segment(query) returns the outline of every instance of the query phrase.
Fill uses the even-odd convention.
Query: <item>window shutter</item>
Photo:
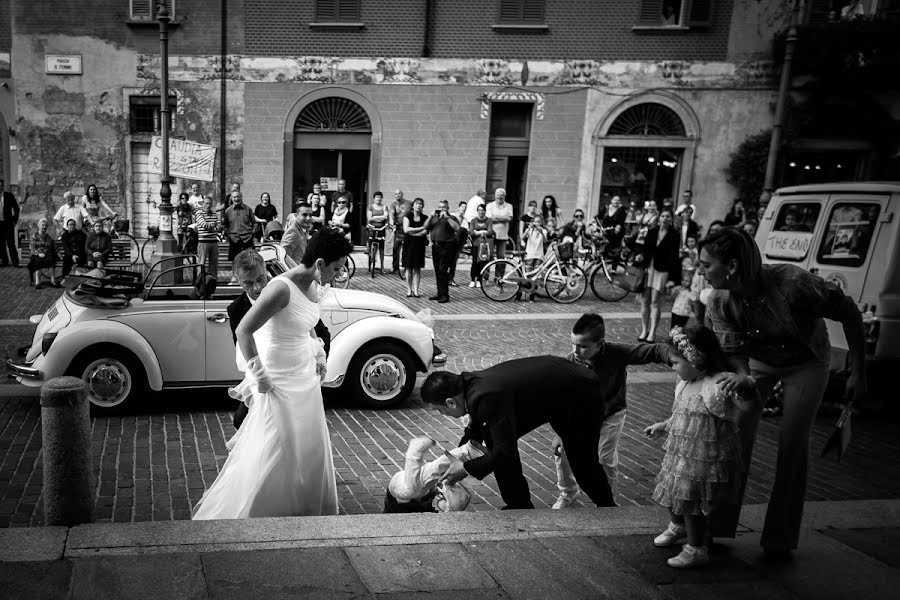
[[[152,8],[153,6],[153,0],[131,0],[131,18],[136,19],[151,19],[155,17],[155,12]]]
[[[511,22],[520,22],[522,18],[522,0],[500,0],[500,16],[499,20],[504,23]]]
[[[661,24],[662,20],[662,8],[663,0],[642,0],[641,3],[639,17],[639,24],[651,26],[657,26]]]
[[[337,0],[337,5],[338,19],[343,21],[350,20],[360,20],[360,4],[359,0]]]
[[[544,23],[544,10],[545,0],[524,0],[522,12],[522,21],[530,23]]]
[[[335,0],[316,0],[315,9],[316,21],[333,21],[337,19],[337,8]]]
[[[712,21],[713,4],[713,0],[692,0],[689,7],[688,22],[688,26],[710,26]]]

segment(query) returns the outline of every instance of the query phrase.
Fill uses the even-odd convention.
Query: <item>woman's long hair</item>
[[[98,187],[94,184],[90,184],[85,187],[85,194],[84,194],[88,201],[95,202],[99,203],[101,200],[101,196]],[[90,195],[90,189],[93,187],[96,191],[96,197],[92,198]]]
[[[734,260],[737,266],[736,273],[738,280],[743,283],[754,282],[758,281],[762,272],[762,262],[760,253],[755,241],[748,233],[735,227],[725,227],[720,230],[710,234],[699,242],[698,251],[706,250],[710,254],[724,263]]]
[[[542,199],[540,208],[543,219],[545,223],[551,218],[555,220],[558,214],[558,207],[557,202],[554,196],[548,194]],[[548,207],[545,200],[550,199],[551,205]]]

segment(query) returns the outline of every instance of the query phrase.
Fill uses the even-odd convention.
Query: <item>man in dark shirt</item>
[[[457,231],[461,228],[457,218],[449,213],[449,204],[447,200],[441,200],[438,208],[426,224],[426,228],[431,235],[432,247],[432,253],[437,289],[437,293],[428,299],[444,303],[449,302],[449,287],[451,279],[451,270],[456,258],[457,242]]]
[[[671,352],[667,344],[658,343],[626,344],[610,343],[605,341],[605,324],[601,315],[593,313],[585,313],[575,323],[571,336],[573,351],[567,358],[592,370],[598,377],[601,383],[596,392],[604,401],[605,409],[601,418],[598,450],[600,463],[604,466],[614,495],[616,487],[618,458],[617,447],[626,417],[626,400],[627,366],[652,363],[669,364]],[[552,442],[557,474],[557,483],[560,495],[552,508],[557,509],[567,508],[573,504],[579,495],[579,490],[559,435]]]
[[[494,472],[502,498],[510,509],[533,508],[527,481],[523,476],[517,439],[548,422],[567,447],[569,462],[579,485],[598,506],[615,506],[605,472],[598,459],[597,449],[604,404],[596,393],[602,382],[590,370],[562,357],[539,356],[505,362],[481,371],[456,374],[445,371],[431,372],[421,387],[421,398],[444,415],[460,418],[467,414],[472,418],[460,445],[471,439],[485,443],[488,450],[484,456],[469,461],[452,463],[441,479],[450,483],[460,481],[468,475],[481,479]]]
[[[264,260],[256,250],[248,249],[239,253],[234,259],[233,268],[235,277],[243,290],[242,294],[228,305],[227,311],[234,342],[237,343],[236,336],[236,328],[258,298],[269,279]],[[326,358],[330,350],[331,334],[320,318],[314,328],[316,335],[323,341]],[[233,420],[234,427],[238,429],[248,413],[248,407],[241,402],[236,410]]]
[[[19,266],[19,258],[16,246],[15,231],[20,212],[20,208],[14,195],[5,190],[5,181],[0,178],[0,266],[5,267],[11,262],[14,268]]]
[[[231,206],[225,209],[224,214],[223,228],[229,244],[228,259],[233,261],[237,254],[246,249],[253,248],[253,239],[252,235],[255,222],[252,211],[242,200],[242,195],[240,191],[234,191],[231,195]]]

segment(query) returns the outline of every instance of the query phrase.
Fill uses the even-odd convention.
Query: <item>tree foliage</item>
[[[729,183],[737,189],[737,199],[741,200],[745,206],[757,204],[763,188],[766,168],[771,138],[771,130],[764,130],[745,139],[732,154],[729,164],[725,171]]]

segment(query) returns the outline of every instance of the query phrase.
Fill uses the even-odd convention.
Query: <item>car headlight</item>
[[[46,355],[51,346],[53,342],[56,338],[59,332],[54,332],[52,333],[46,333],[43,335],[41,344],[42,354]]]

